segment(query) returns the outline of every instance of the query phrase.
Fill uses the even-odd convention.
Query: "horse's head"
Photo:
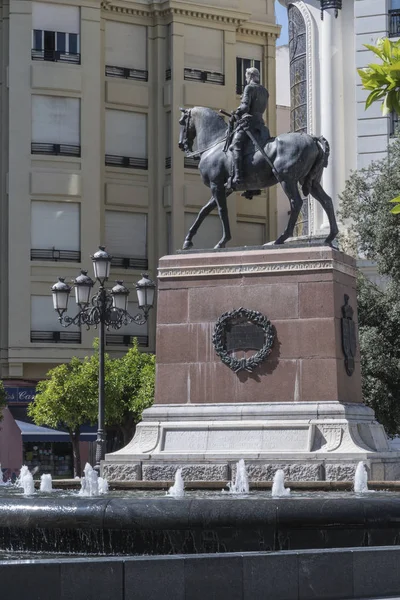
[[[193,119],[191,117],[191,109],[186,109],[180,108],[182,113],[181,117],[179,121],[180,126],[179,147],[182,150],[186,152],[191,152],[193,148],[193,143],[196,136],[196,131]]]

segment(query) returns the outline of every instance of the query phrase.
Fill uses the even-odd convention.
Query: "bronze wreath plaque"
[[[222,362],[235,372],[243,370],[251,372],[255,369],[267,358],[271,351],[275,337],[273,328],[269,320],[260,312],[246,309],[242,307],[236,310],[224,313],[217,321],[214,329],[212,341],[216,351]],[[239,359],[229,353],[238,350],[257,350],[256,354],[249,357]]]

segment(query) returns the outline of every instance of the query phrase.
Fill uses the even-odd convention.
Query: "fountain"
[[[96,496],[108,493],[108,483],[106,479],[99,477],[96,471],[92,467],[89,463],[86,463],[84,470],[84,476],[81,480],[81,488],[79,492],[79,496]]]
[[[273,480],[272,493],[272,497],[276,498],[281,497],[285,497],[290,496],[291,492],[290,493],[290,488],[285,488],[284,483],[284,470],[278,469],[275,474]]]
[[[40,491],[43,492],[47,493],[52,492],[53,488],[52,487],[52,479],[51,474],[42,474],[41,476]]]
[[[355,493],[361,494],[369,492],[368,487],[368,474],[364,462],[360,461],[357,466],[354,479],[354,489]]]
[[[0,465],[0,486],[5,485],[6,485],[6,482],[4,482],[3,474],[1,466],[1,462]]]
[[[16,482],[16,487],[22,487],[24,491],[24,495],[33,495],[35,492],[35,488],[34,484],[33,475],[29,470],[29,468],[25,465],[21,467],[20,474]]]
[[[166,495],[171,496],[175,498],[180,498],[184,497],[185,493],[184,488],[184,481],[182,475],[182,468],[178,468],[175,474],[175,478],[173,486],[171,486],[166,494]]]
[[[228,482],[229,493],[234,494],[249,494],[249,487],[248,476],[246,470],[244,459],[240,459],[236,466],[236,470],[235,481]]]

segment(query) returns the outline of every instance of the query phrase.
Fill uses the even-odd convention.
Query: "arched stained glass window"
[[[290,84],[291,90],[291,131],[296,132],[303,132],[307,133],[307,67],[306,44],[306,25],[303,16],[295,5],[289,5],[288,11],[289,31]],[[309,202],[306,198],[297,222],[294,234],[296,236],[309,235]]]

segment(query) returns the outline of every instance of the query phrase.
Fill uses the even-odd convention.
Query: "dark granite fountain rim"
[[[290,526],[297,528],[325,527],[342,529],[346,526],[372,528],[383,528],[400,524],[400,496],[374,497],[373,492],[360,496],[348,498],[271,498],[257,499],[223,497],[219,499],[174,498],[134,499],[110,498],[81,498],[77,497],[63,498],[0,498],[0,528],[32,529],[41,528],[123,530],[176,530],[232,527],[239,528],[272,526],[278,529]]]

